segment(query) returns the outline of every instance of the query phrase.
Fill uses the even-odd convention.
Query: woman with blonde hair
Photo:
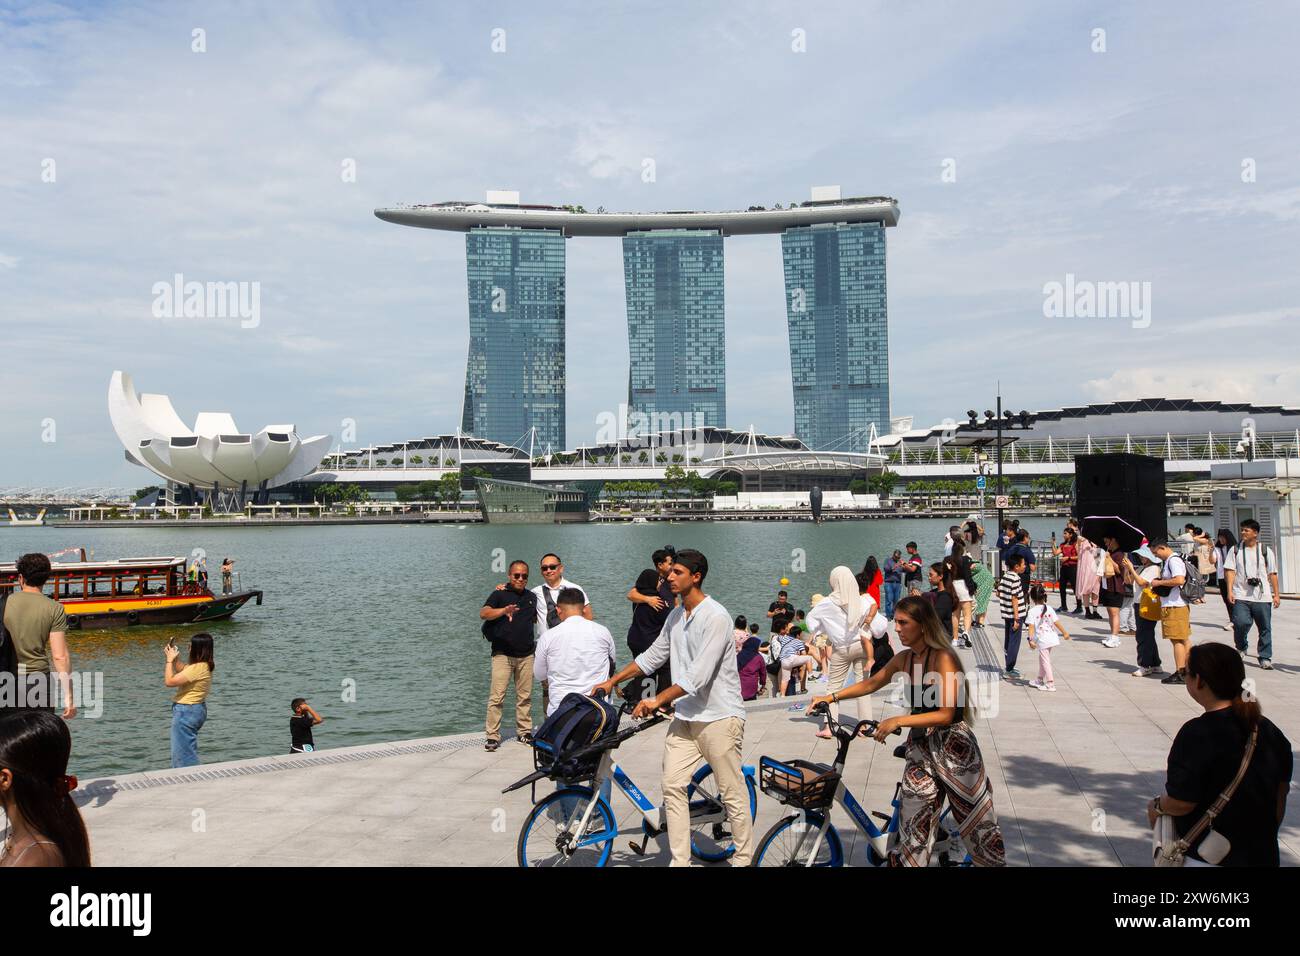
[[[1005,866],[1004,840],[993,808],[992,791],[980,750],[971,725],[974,715],[960,661],[952,648],[948,629],[925,599],[912,596],[901,599],[895,610],[895,629],[905,649],[874,676],[827,696],[814,696],[809,707],[862,697],[888,684],[896,674],[906,674],[911,712],[880,721],[874,736],[882,743],[897,729],[907,728],[906,761],[902,779],[899,841],[888,862],[895,866],[928,866],[932,834],[946,797],[960,834],[976,866]]]
[[[847,566],[837,566],[830,573],[831,593],[817,602],[807,615],[807,626],[811,633],[825,636],[829,640],[830,656],[826,669],[828,677],[828,689],[833,692],[840,690],[846,683],[851,672],[860,680],[870,671],[873,660],[870,632],[863,633],[876,613],[877,605],[869,594],[860,592],[860,581]],[[865,705],[857,705],[858,720],[870,718],[870,702],[868,698]],[[828,724],[817,733],[819,737],[830,739],[832,735]],[[830,707],[830,720],[838,719],[838,708],[833,702]]]

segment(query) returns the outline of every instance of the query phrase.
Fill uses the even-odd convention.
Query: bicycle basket
[[[783,803],[801,809],[809,810],[824,809],[832,804],[842,775],[824,765],[798,760],[783,762],[764,756],[760,762],[760,786],[763,792]]]

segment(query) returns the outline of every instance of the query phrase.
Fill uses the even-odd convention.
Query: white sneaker
[[[1048,692],[1056,692],[1057,689],[1054,683],[1052,684],[1045,685],[1039,688]]]
[[[1226,631],[1233,630],[1233,625],[1230,623],[1226,623],[1222,625],[1222,629]]]
[[[1154,672],[1155,668],[1138,667],[1135,671],[1131,672],[1130,676],[1139,678],[1148,676]]]
[[[1037,679],[1032,679],[1034,680],[1029,681],[1028,686],[1033,688],[1037,690],[1045,690],[1047,686]]]
[[[1120,646],[1120,640],[1116,637],[1110,637],[1101,642],[1103,646],[1110,648],[1115,648]]]

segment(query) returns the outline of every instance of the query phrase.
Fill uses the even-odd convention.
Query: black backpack
[[[552,776],[568,779],[581,779],[594,773],[600,756],[598,752],[575,758],[565,756],[616,733],[621,714],[620,710],[603,699],[586,696],[575,692],[566,695],[554,711],[534,734],[533,743],[536,767],[552,771]]]

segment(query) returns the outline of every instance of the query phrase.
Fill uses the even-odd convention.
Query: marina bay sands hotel
[[[796,437],[815,450],[865,451],[873,424],[881,436],[890,432],[885,228],[898,224],[899,205],[893,198],[840,198],[840,187],[815,187],[809,202],[771,209],[756,206],[733,212],[590,213],[579,206],[522,205],[516,192],[487,192],[487,202],[450,202],[377,209],[375,216],[396,224],[466,233],[470,338],[461,426],[464,433],[513,445],[535,428],[536,448],[566,450],[565,238],[586,236],[622,238],[629,349],[627,409],[651,422],[676,421],[679,427],[726,427],[726,361],[723,240],[730,235],[781,234]],[[582,342],[578,349],[585,362],[615,362],[600,342]]]

